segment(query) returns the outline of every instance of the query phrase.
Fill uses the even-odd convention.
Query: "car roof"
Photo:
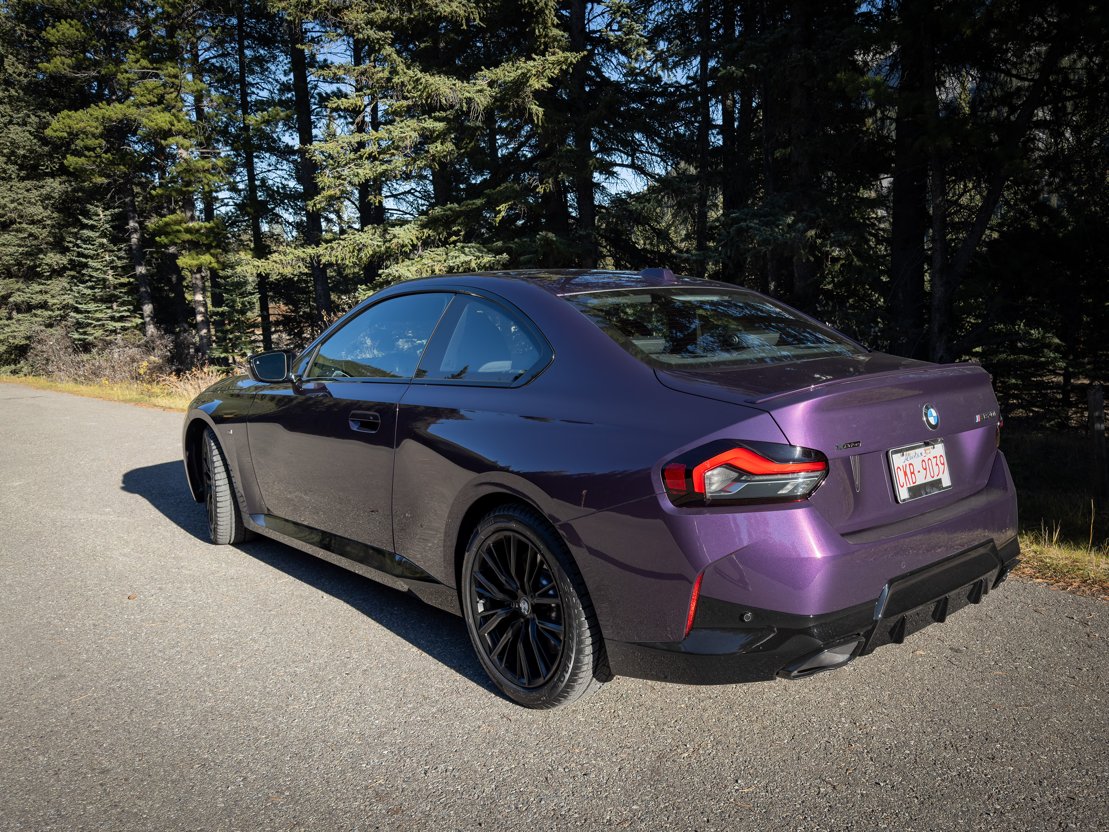
[[[560,297],[593,292],[626,289],[642,289],[675,286],[737,288],[728,284],[696,277],[676,275],[668,269],[658,268],[639,272],[587,269],[545,269],[474,272],[451,275],[439,275],[417,279],[466,285],[471,278],[476,285],[503,280],[528,283]]]

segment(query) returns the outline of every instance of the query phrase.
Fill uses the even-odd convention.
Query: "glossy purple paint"
[[[265,515],[275,515],[402,556],[446,587],[455,587],[459,552],[468,536],[469,509],[483,500],[518,499],[537,507],[563,536],[588,588],[606,641],[678,643],[683,639],[692,583],[703,572],[702,596],[753,610],[815,617],[876,600],[889,581],[976,545],[1007,546],[1016,534],[1016,497],[1004,458],[995,448],[998,408],[986,372],[972,365],[940,366],[879,354],[723,370],[655,370],[631,356],[561,296],[652,283],[635,276],[600,271],[454,276],[413,281],[382,291],[361,306],[413,290],[482,293],[527,316],[550,342],[554,357],[543,371],[523,387],[497,388],[438,382],[327,381],[265,385],[242,378],[219,383],[195,401],[186,423],[186,458],[200,426],[214,426],[230,458],[247,525],[266,533]],[[807,501],[769,506],[675,508],[662,490],[661,467],[671,458],[714,439],[790,443],[820,450],[830,461],[828,478]],[[938,436],[944,438],[954,480],[952,489],[901,505],[894,496],[887,458],[888,450]],[[370,438],[346,429],[348,410],[369,405],[383,410],[386,430]],[[928,402],[943,416],[938,434],[924,425],[920,409]],[[677,277],[676,286],[712,286],[710,282]],[[187,463],[195,495],[195,467]]]

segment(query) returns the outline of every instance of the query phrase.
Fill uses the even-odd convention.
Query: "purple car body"
[[[734,301],[735,287],[662,273],[574,272],[503,273],[429,278],[396,285],[366,300],[307,347],[280,382],[238,377],[219,382],[192,402],[183,431],[186,469],[195,499],[207,497],[202,438],[208,429],[223,451],[243,526],[414,593],[441,607],[462,613],[464,553],[484,515],[508,502],[536,512],[564,545],[580,578],[605,649],[597,651],[595,673],[710,684],[798,676],[836,667],[981,599],[1017,562],[1017,497],[998,442],[1000,417],[988,374],[975,364],[935,365],[868,351],[843,337],[830,355],[771,362],[657,360],[634,354],[650,337],[629,346],[600,325],[588,305],[624,293],[707,292]],[[321,345],[373,304],[416,293],[484,299],[512,316],[543,355],[510,383],[489,384],[417,371],[406,378],[310,378]],[[823,478],[804,499],[688,504],[676,499],[673,490],[699,482],[695,468],[707,448],[802,449]],[[941,447],[949,472],[914,499],[899,499],[891,452]],[[830,334],[823,325],[787,308],[797,325]],[[768,470],[794,464],[759,458]],[[438,332],[419,348],[434,352]]]

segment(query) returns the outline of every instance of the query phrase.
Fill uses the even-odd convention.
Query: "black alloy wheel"
[[[607,675],[599,630],[583,582],[557,534],[536,512],[522,506],[508,505],[486,516],[473,534],[463,562],[462,602],[468,630],[480,661],[492,680],[514,701],[532,708],[550,708],[565,704],[595,690]]]
[[[504,530],[486,538],[473,573],[473,586],[478,633],[485,653],[503,675],[524,688],[534,689],[548,682],[557,669],[563,650],[563,603],[549,566],[539,551],[528,539],[514,531]]]

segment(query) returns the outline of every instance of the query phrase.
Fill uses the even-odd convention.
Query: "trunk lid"
[[[998,409],[988,373],[979,366],[967,364],[937,365],[875,353],[853,357],[839,357],[777,365],[655,372],[664,385],[688,393],[758,408],[770,413],[790,443],[819,450],[829,458],[829,477],[810,499],[840,533],[847,534],[910,518],[952,504],[984,488],[993,467]],[[889,451],[931,440],[942,440],[952,482],[949,489],[899,503],[889,461]],[[926,405],[939,413],[939,426],[932,430],[923,418]]]

